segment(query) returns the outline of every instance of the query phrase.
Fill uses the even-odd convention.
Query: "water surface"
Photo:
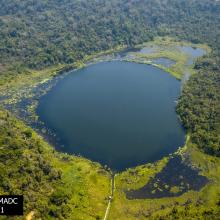
[[[206,54],[206,51],[204,49],[200,48],[193,47],[189,46],[178,46],[178,47],[180,51],[185,53],[189,55],[190,57],[187,63],[188,65],[192,65],[196,58],[200,57]]]
[[[47,94],[40,99],[37,113],[42,121],[51,129],[55,132],[60,139],[56,149],[73,154],[79,154],[92,160],[108,166],[114,170],[121,170],[141,164],[154,161],[174,151],[184,143],[184,133],[175,111],[175,102],[178,98],[180,91],[180,82],[169,74],[153,66],[128,62],[113,61],[95,64],[71,73],[63,79],[58,82]]]

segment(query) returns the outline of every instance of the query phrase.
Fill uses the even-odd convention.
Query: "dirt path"
[[[32,219],[34,215],[34,211],[32,211],[26,216],[26,220],[32,220]]]
[[[114,194],[115,184],[115,174],[112,174],[111,181],[111,195],[109,197],[108,201],[108,205],[106,209],[105,215],[103,219],[103,220],[107,220],[109,213],[110,209]]]

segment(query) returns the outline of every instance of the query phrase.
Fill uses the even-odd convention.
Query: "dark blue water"
[[[104,165],[107,165],[114,170],[121,170],[141,164],[154,161],[174,151],[180,146],[184,145],[184,132],[175,112],[175,104],[180,92],[180,82],[167,73],[153,66],[126,62],[114,61],[95,64],[71,73],[63,79],[44,96],[40,99],[37,113],[42,121],[60,137],[60,144],[65,145],[56,149],[73,154],[80,154],[92,160],[99,162]]]

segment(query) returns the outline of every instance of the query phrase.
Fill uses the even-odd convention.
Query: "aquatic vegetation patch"
[[[175,64],[177,62],[173,60],[167,58],[161,57],[162,58],[153,59],[152,61],[153,63],[161,65],[167,68],[169,68]]]
[[[190,190],[200,191],[199,190],[208,183],[208,179],[203,176],[198,174],[199,170],[198,169],[194,169],[187,165],[182,160],[180,156],[173,156],[168,162],[161,172],[157,173],[154,178],[151,178],[146,185],[138,189],[134,190],[126,191],[126,195],[127,199],[140,199],[153,198],[172,197],[179,196]]]

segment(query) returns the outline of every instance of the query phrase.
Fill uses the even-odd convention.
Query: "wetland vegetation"
[[[131,190],[126,192],[126,197],[129,199],[142,199],[170,197],[174,197],[179,196],[186,192],[190,190],[198,191],[207,184],[208,181],[206,177],[198,175],[198,171],[193,169],[186,164],[187,161],[183,162],[181,156],[175,156],[170,158],[165,167],[159,172],[155,176],[155,177],[149,180],[146,185],[141,188],[135,190]]]

